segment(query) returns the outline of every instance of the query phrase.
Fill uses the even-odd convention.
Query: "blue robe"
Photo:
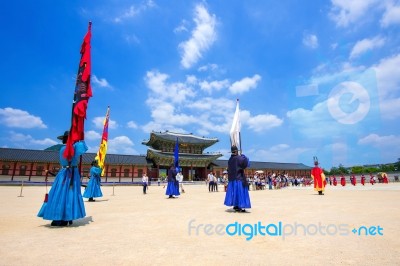
[[[242,155],[232,155],[228,161],[228,181],[229,181],[225,197],[224,205],[228,206],[232,206],[242,208],[251,208],[251,204],[248,189],[246,185],[246,178],[244,174],[244,169],[249,165],[249,160],[246,156]]]
[[[48,199],[47,203],[44,203],[37,216],[46,220],[63,221],[70,221],[82,218],[86,216],[84,204],[81,192],[81,179],[78,167],[79,157],[87,151],[88,149],[84,141],[81,141],[74,144],[74,156],[70,163],[62,156],[65,149],[64,145],[60,150],[60,163],[62,167],[56,176],[48,195]]]
[[[179,188],[179,183],[176,179],[177,172],[175,167],[171,167],[168,172],[168,182],[166,192],[165,194],[171,196],[178,196],[180,195]]]
[[[102,171],[101,168],[94,166],[92,166],[90,170],[90,179],[84,192],[83,195],[84,198],[88,198],[101,197],[103,196],[100,186],[101,181],[101,177],[100,176]]]

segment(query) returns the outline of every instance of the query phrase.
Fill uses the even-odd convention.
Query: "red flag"
[[[80,51],[81,57],[78,70],[74,94],[74,98],[72,108],[72,115],[71,128],[69,134],[68,140],[66,144],[66,148],[63,155],[67,160],[71,160],[74,154],[73,144],[78,141],[84,140],[84,121],[86,118],[86,112],[89,98],[92,96],[92,91],[90,82],[91,72],[91,55],[90,51],[91,47],[90,43],[91,39],[91,22],[89,22],[88,31],[84,38]]]

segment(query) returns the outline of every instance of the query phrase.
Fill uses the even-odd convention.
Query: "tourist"
[[[248,167],[249,159],[244,155],[238,155],[238,148],[235,146],[231,146],[231,156],[228,161],[228,184],[227,191],[225,196],[224,205],[229,206],[233,206],[233,210],[236,212],[245,212],[245,208],[251,208],[250,199],[248,189],[245,185],[246,181],[246,178],[244,174],[244,170]]]
[[[185,193],[183,186],[183,176],[181,171],[179,170],[176,176],[177,182],[179,182],[179,188],[177,189],[180,189],[182,193]]]
[[[214,178],[213,190],[216,192],[218,192],[218,188],[219,178],[217,178],[217,177],[213,172]]]
[[[95,201],[93,197],[102,197],[103,195],[100,187],[101,179],[101,174],[102,170],[98,165],[98,164],[97,160],[95,160],[91,163],[92,167],[90,169],[90,178],[86,188],[83,194],[84,199],[85,198],[89,198],[88,201],[91,202]]]
[[[70,162],[63,155],[68,138],[69,132],[65,131],[64,135],[58,137],[64,145],[60,150],[60,163],[62,167],[57,174],[48,195],[48,201],[44,203],[38,214],[38,216],[46,220],[52,220],[51,226],[64,226],[71,225],[73,220],[79,219],[85,217],[86,215],[84,204],[81,191],[81,179],[78,166],[80,156],[85,153],[88,149],[84,141],[80,141],[73,144],[74,151],[74,155]]]
[[[227,173],[224,173],[223,176],[222,181],[223,179],[224,191],[225,193],[227,190],[228,181],[228,177]]]
[[[142,176],[142,182],[143,190],[143,194],[146,194],[147,193],[148,185],[148,177],[146,173],[143,173]]]
[[[269,171],[267,176],[268,180],[269,190],[272,190],[272,176],[270,172]]]
[[[207,177],[208,186],[209,192],[213,192],[214,190],[214,180],[215,178],[212,171],[210,171]]]

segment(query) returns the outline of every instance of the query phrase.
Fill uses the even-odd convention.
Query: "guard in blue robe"
[[[84,154],[88,149],[84,141],[80,141],[73,144],[74,152],[74,156],[71,161],[67,161],[63,156],[65,145],[61,148],[59,152],[61,168],[57,174],[48,195],[48,201],[44,203],[37,216],[47,220],[52,220],[51,226],[65,226],[72,223],[72,221],[86,216],[84,205],[81,192],[81,178],[78,166],[80,155]],[[62,140],[64,145],[67,141],[69,132],[67,130],[63,136],[57,137]]]
[[[238,155],[238,148],[235,146],[231,146],[231,156],[228,161],[228,184],[226,193],[225,198],[224,205],[229,206],[233,206],[234,211],[239,212],[245,212],[245,208],[251,208],[248,186],[244,172],[245,168],[247,168],[249,163],[249,159],[244,155]]]
[[[95,201],[94,198],[102,197],[103,195],[100,187],[101,181],[101,174],[102,170],[99,166],[98,168],[98,164],[97,160],[94,160],[91,165],[92,165],[91,169],[90,170],[90,179],[85,190],[82,197],[90,199],[87,201],[91,202]]]
[[[174,196],[178,196],[180,195],[179,188],[179,183],[176,179],[177,171],[173,163],[168,171],[168,182],[166,192],[165,194],[169,196],[169,198],[174,198]]]

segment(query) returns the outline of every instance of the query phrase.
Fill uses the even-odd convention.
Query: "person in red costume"
[[[337,180],[335,176],[333,176],[333,185],[336,186],[337,186]]]
[[[356,184],[356,179],[355,175],[352,175],[351,182],[351,183],[354,187]]]
[[[388,184],[388,178],[386,173],[384,173],[383,176],[383,183]]]
[[[344,186],[346,185],[346,180],[343,174],[341,177],[341,185]]]
[[[314,156],[314,166],[312,170],[311,171],[311,177],[314,181],[314,189],[316,192],[317,190],[319,195],[324,195],[323,191],[324,191],[326,184],[326,179],[324,174],[323,169],[318,166],[318,161],[317,157]]]
[[[371,173],[370,176],[370,181],[371,185],[374,185],[375,181],[374,177]]]
[[[361,183],[364,187],[365,183],[365,177],[363,174],[361,177]]]

